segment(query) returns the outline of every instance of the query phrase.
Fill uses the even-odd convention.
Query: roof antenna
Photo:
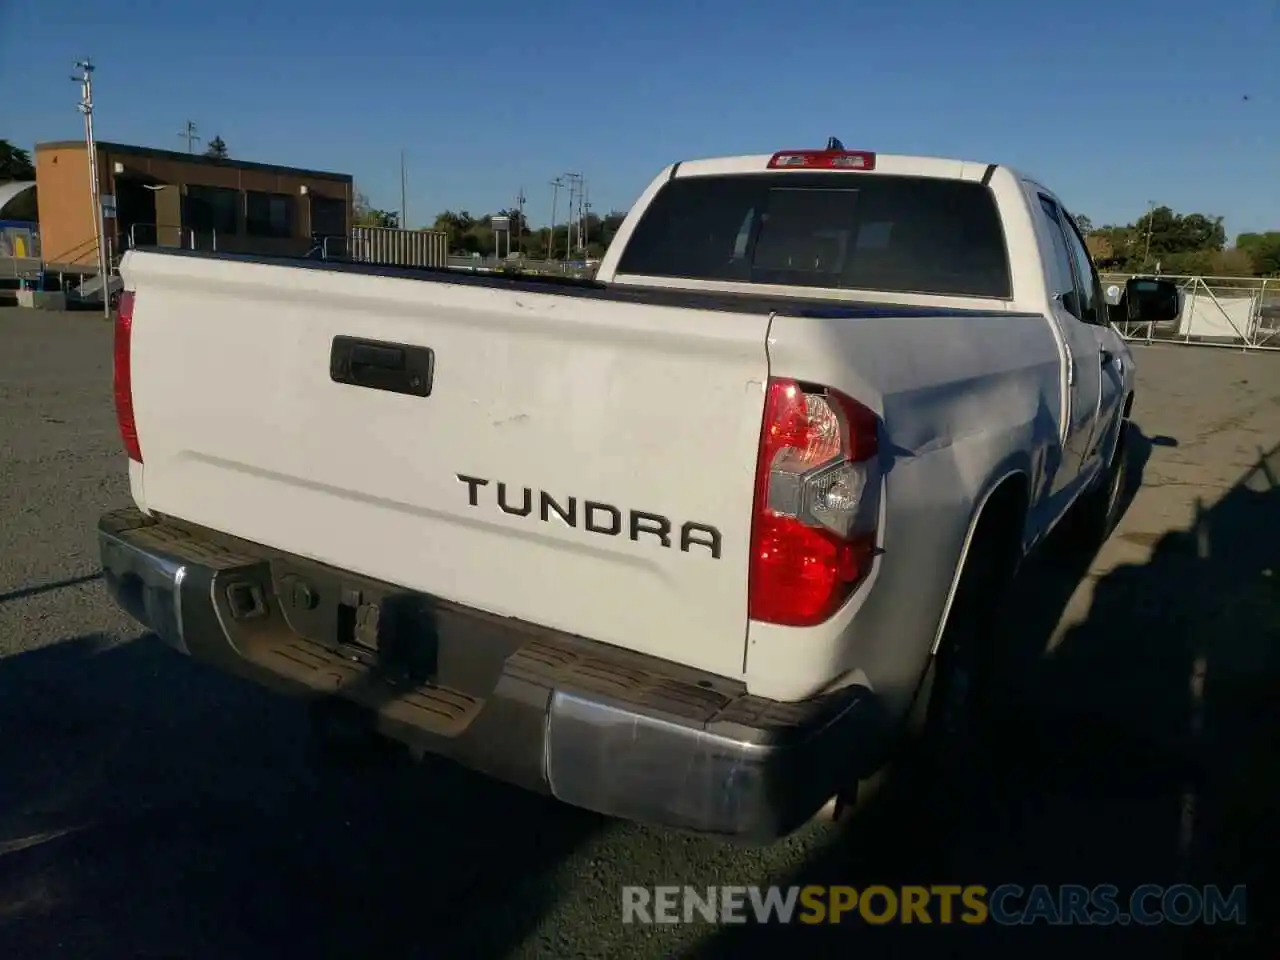
[[[844,151],[844,146],[838,138],[834,137],[829,137],[827,142],[826,151]]]

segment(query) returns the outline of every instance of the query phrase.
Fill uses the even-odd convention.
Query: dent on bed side
[[[892,469],[893,462],[900,458],[922,458],[950,452],[965,477],[971,480],[970,492],[977,494],[985,477],[998,468],[1006,453],[1032,449],[1039,445],[1038,435],[1056,437],[1056,429],[1048,412],[1043,390],[1034,377],[1007,377],[969,389],[952,384],[938,396],[927,399],[908,395],[896,398],[891,410],[893,422],[908,429],[895,431],[886,443],[885,470]]]

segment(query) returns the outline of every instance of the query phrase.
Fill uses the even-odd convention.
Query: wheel
[[[996,504],[989,521],[980,524],[967,557],[938,650],[924,676],[896,746],[880,768],[852,784],[829,801],[816,817],[822,823],[836,823],[855,816],[877,798],[889,791],[911,795],[935,789],[937,781],[962,779],[971,769],[996,720],[995,708],[998,701],[997,644],[993,636],[1001,601],[1017,569],[1017,542],[1008,521],[1019,514],[1002,509],[1009,504]]]
[[[993,721],[999,679],[996,673],[998,642],[995,635],[1001,603],[1016,571],[1018,553],[1011,536],[997,521],[978,529],[964,566],[939,647],[921,683],[908,721],[907,766],[912,774],[952,776],[968,770],[987,737]]]

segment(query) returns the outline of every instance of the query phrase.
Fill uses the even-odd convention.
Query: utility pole
[[[1156,206],[1156,201],[1150,199],[1148,202],[1149,209],[1147,218],[1148,220],[1142,268],[1145,271],[1149,256],[1150,245],[1152,233],[1152,225],[1154,210]]]
[[[405,161],[405,153],[402,149],[400,157],[401,191],[400,222],[401,229],[408,229],[407,208],[407,177]]]
[[[565,174],[568,181],[568,202],[566,232],[566,260],[571,260],[576,246],[574,240],[574,225],[576,221],[576,198],[577,184],[572,174]]]
[[[95,68],[88,57],[75,63],[80,73],[71,77],[72,81],[81,83],[81,99],[77,107],[84,117],[86,147],[90,180],[90,198],[93,209],[93,221],[98,255],[99,273],[103,303],[104,318],[110,319],[109,266],[106,244],[106,231],[101,200],[96,144],[93,125],[93,114],[92,75]]]
[[[581,204],[581,197],[582,175],[578,173],[567,173],[563,175],[569,182],[569,226],[568,226],[566,259],[570,258],[572,251],[581,246],[581,235],[580,208],[574,204]],[[575,224],[577,231],[577,244],[575,245],[573,240]]]
[[[584,178],[582,189],[583,193],[582,210],[582,227],[580,233],[580,240],[584,251],[584,255],[589,242],[589,217],[591,206],[588,197],[589,196],[587,183]]]
[[[522,186],[518,190],[516,201],[517,205],[518,220],[517,227],[517,253],[522,256],[523,254],[523,247],[522,243],[524,220],[523,212],[525,203],[527,199]]]
[[[176,135],[180,138],[187,140],[187,150],[189,154],[193,153],[194,143],[201,139],[197,134],[197,126],[194,121],[188,120],[185,125],[185,129]]]
[[[554,260],[556,219],[556,213],[559,189],[563,186],[563,180],[558,177],[549,182],[553,189],[553,194],[551,216],[551,222],[548,243],[548,252],[547,256],[548,260]]]

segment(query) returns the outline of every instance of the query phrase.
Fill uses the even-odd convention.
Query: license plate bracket
[[[434,612],[426,596],[383,585],[376,585],[314,569],[280,565],[276,572],[287,619],[296,634],[383,672],[420,683],[434,680],[438,670],[438,640]]]
[[[365,602],[357,590],[354,597],[348,598],[345,594],[349,592],[344,590],[344,596],[337,609],[337,640],[339,645],[360,647],[369,653],[376,654],[381,652],[380,636],[381,606],[375,602]]]

